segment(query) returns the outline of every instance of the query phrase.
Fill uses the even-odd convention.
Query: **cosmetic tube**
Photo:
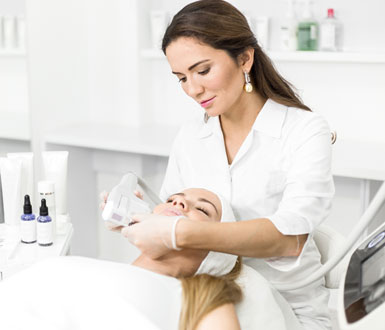
[[[1,173],[0,176],[0,224],[3,223],[4,223],[4,216],[3,201],[2,190],[1,177]]]
[[[45,180],[52,181],[55,183],[55,195],[56,211],[56,215],[61,214],[67,214],[67,173],[68,155],[68,151],[47,151],[42,153],[44,173]]]
[[[161,47],[162,39],[167,27],[169,19],[168,18],[168,14],[166,11],[160,10],[152,10],[150,13],[150,23],[151,27],[152,43],[154,49],[160,49]]]
[[[12,16],[4,16],[3,19],[3,48],[9,51],[14,49],[16,45],[15,43],[16,39],[15,18]]]
[[[20,159],[16,159],[0,158],[0,169],[2,181],[3,202],[4,210],[4,216],[5,224],[9,225],[14,226],[20,225],[19,213],[22,208],[21,182],[22,170],[22,162]]]
[[[26,32],[25,17],[23,16],[18,16],[16,19],[17,26],[16,28],[17,34],[16,32],[17,39],[16,37],[17,43],[17,49],[22,52],[25,52],[26,38]]]
[[[256,36],[258,44],[265,50],[269,49],[268,48],[269,38],[269,17],[262,16],[258,16],[255,20],[256,24]]]
[[[3,50],[4,46],[3,41],[3,20],[4,20],[2,16],[0,14],[0,50]]]
[[[21,161],[22,163],[21,189],[21,196],[29,195],[32,203],[34,202],[34,180],[33,157],[33,153],[8,153],[7,156],[8,159],[16,159]]]

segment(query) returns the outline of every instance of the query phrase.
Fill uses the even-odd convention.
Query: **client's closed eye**
[[[200,211],[205,214],[205,215],[210,216],[208,212],[204,209],[200,207],[196,207],[196,209]]]

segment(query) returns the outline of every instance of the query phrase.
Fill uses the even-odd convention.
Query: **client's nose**
[[[187,205],[186,201],[182,198],[179,197],[175,199],[174,200],[172,203],[173,206],[185,211],[187,209]]]

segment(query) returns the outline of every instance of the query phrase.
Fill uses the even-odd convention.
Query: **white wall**
[[[33,150],[37,152],[43,149],[70,149],[65,145],[43,145],[45,134],[59,126],[93,122],[107,125],[138,126],[151,123],[156,124],[178,125],[191,117],[202,115],[202,110],[182,92],[165,59],[149,59],[140,57],[140,50],[151,45],[149,14],[151,9],[164,9],[174,13],[190,1],[162,0],[26,0],[28,35],[28,52],[30,101],[28,110],[25,75],[20,73],[17,84],[11,76],[23,71],[23,61],[14,68],[0,56],[0,85],[21,88],[23,97],[9,99],[9,95],[17,95],[18,89],[12,88],[12,92],[3,95],[0,88],[0,109],[10,108],[15,111],[31,112]],[[382,128],[385,114],[382,98],[385,82],[385,67],[371,64],[295,63],[280,63],[276,65],[282,73],[297,86],[306,102],[327,118],[332,128],[343,138],[372,141],[385,141],[385,132]],[[136,251],[128,248],[125,241],[108,232],[102,227],[98,205],[98,192],[113,187],[125,171],[134,169],[148,179],[155,189],[159,189],[167,162],[167,158],[71,147],[69,185],[70,189],[69,206],[75,227],[73,253],[127,261],[136,256]],[[326,7],[333,6],[344,25],[344,50],[385,51],[385,20],[381,17],[385,9],[385,2],[378,0],[359,1],[339,0],[317,0],[314,5],[314,13],[320,18],[325,15]],[[361,213],[360,195],[361,184],[360,180],[338,177],[336,181],[336,194],[332,214],[327,222],[346,235]],[[271,30],[270,49],[277,50],[279,43],[279,19],[285,14],[285,0],[261,0],[257,2],[240,0],[232,2],[249,16],[271,16]],[[0,12],[19,13],[24,12],[24,1],[0,0]],[[0,152],[19,150],[18,143],[0,141]],[[373,192],[378,188],[378,181],[371,184]],[[7,71],[10,78],[1,81]]]

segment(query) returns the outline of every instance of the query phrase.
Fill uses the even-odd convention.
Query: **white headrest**
[[[196,273],[197,274],[209,274],[215,276],[219,276],[227,274],[232,270],[237,260],[238,256],[230,254],[212,251],[210,251],[206,257],[202,262]],[[213,192],[217,195],[221,202],[222,210],[221,222],[235,222],[236,220],[233,212],[231,207],[229,203],[221,194]]]

